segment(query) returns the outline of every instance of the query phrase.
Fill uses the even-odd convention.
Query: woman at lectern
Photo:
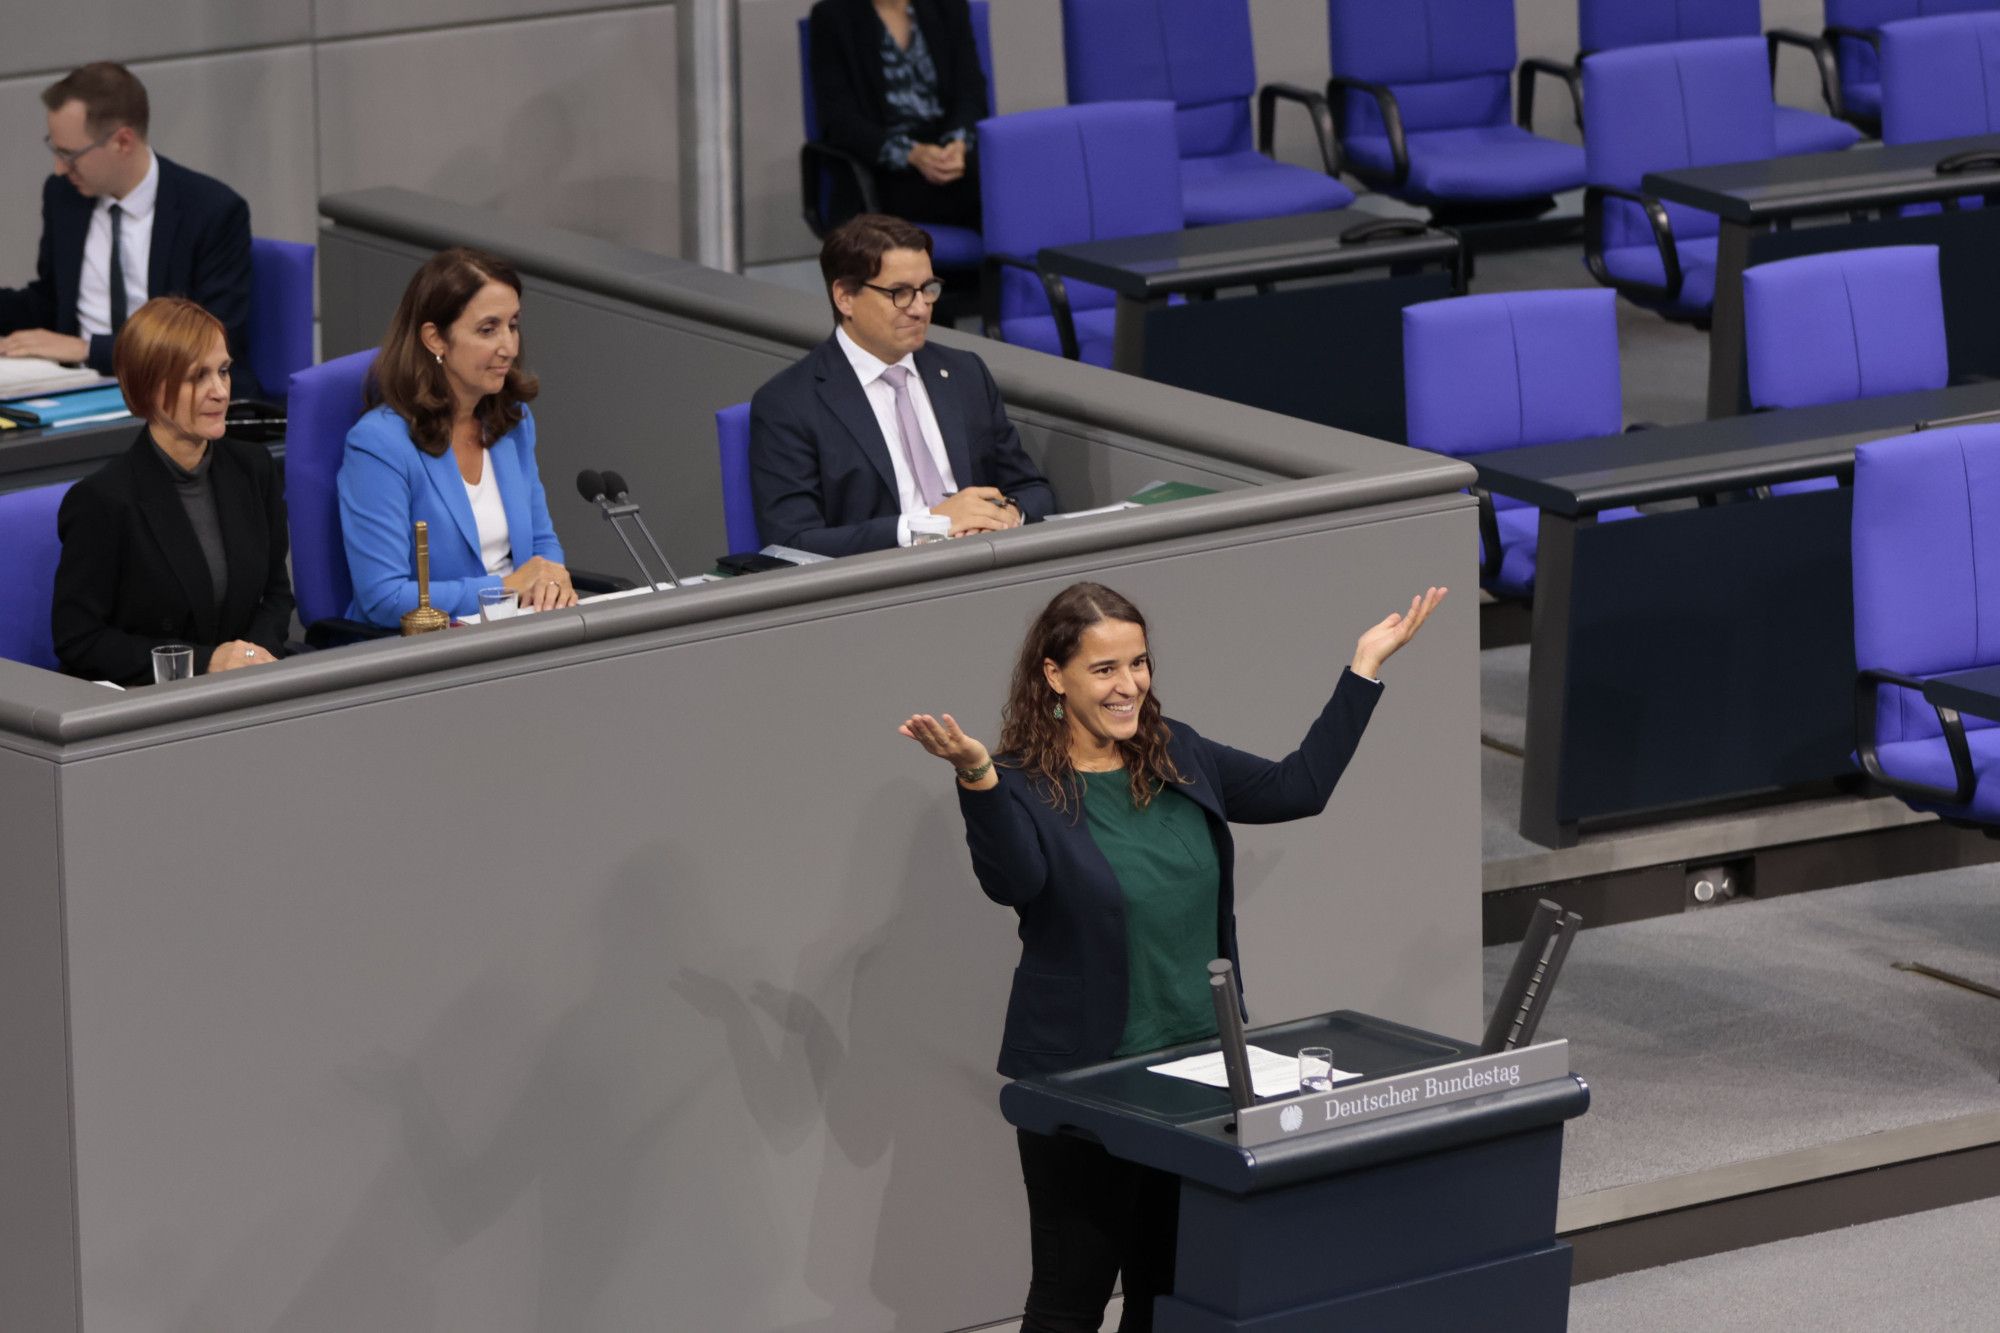
[[[1360,635],[1351,663],[1298,749],[1277,763],[1220,744],[1161,714],[1144,617],[1125,597],[1096,583],[1077,583],[1055,596],[1031,626],[1014,665],[997,756],[949,716],[913,715],[898,730],[954,767],[975,874],[988,897],[1016,909],[1023,949],[1006,1016],[999,1072],[1010,1078],[1052,1073],[1214,1035],[1206,965],[1217,956],[1237,957],[1230,823],[1267,823],[1313,816],[1323,810],[1381,695],[1381,664],[1411,640],[1446,594],[1435,586]],[[1017,1135],[1030,1212],[1032,1272],[1022,1333],[1098,1330],[1115,1280],[1123,1273],[1125,1301],[1120,1333],[1151,1330],[1153,1296],[1171,1291],[1178,1195],[1174,1177],[1113,1158],[1093,1142],[1021,1132]]]
[[[518,594],[520,608],[540,610],[573,605],[578,601],[552,523],[537,464],[535,422],[528,408],[539,384],[521,363],[521,281],[511,265],[496,256],[458,246],[431,257],[407,286],[367,381],[368,412],[350,430],[337,480],[342,532],[354,594],[351,618],[391,627],[418,604],[412,523],[428,522],[432,605],[453,617],[477,617],[481,588],[505,588]]]
[[[66,673],[126,685],[154,682],[153,649],[173,644],[192,647],[192,670],[205,674],[271,662],[282,652],[294,605],[287,564],[288,532],[282,488],[264,445],[225,438],[231,364],[222,322],[191,300],[161,296],[140,306],[123,325],[113,346],[113,367],[129,411],[147,422],[127,451],[78,483],[63,498],[58,515],[61,551],[56,572],[51,622],[55,651]]]

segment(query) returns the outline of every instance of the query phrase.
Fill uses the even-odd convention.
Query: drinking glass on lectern
[[[1329,1047],[1306,1047],[1299,1051],[1299,1088],[1302,1093],[1330,1091],[1333,1083],[1333,1053]]]
[[[503,587],[495,588],[481,588],[478,593],[480,620],[487,623],[513,617],[518,611],[518,592]]]
[[[190,645],[168,644],[153,648],[151,652],[155,684],[191,678],[194,673],[193,649]]]

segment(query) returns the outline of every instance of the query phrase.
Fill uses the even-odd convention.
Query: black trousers
[[[1115,1280],[1123,1274],[1124,1307],[1118,1333],[1151,1333],[1154,1296],[1172,1292],[1178,1210],[1179,1180],[1166,1173],[1115,1158],[1097,1144],[1078,1138],[1016,1131],[1030,1211],[1032,1272],[1021,1333],[1098,1333]]]
[[[876,170],[876,182],[879,203],[884,212],[921,225],[925,223],[953,225],[978,229],[982,222],[976,155],[968,159],[965,174],[947,185],[933,185],[912,167],[898,171]]]

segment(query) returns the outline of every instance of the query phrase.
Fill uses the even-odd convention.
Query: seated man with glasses
[[[127,316],[155,296],[178,295],[196,302],[224,324],[239,397],[256,395],[244,355],[251,286],[251,232],[248,206],[230,187],[159,156],[149,147],[149,103],[144,85],[121,64],[96,61],[73,71],[41,92],[54,168],[42,191],[42,233],[35,280],[22,289],[0,289],[0,354],[81,363],[111,374],[113,343]]]
[[[1055,506],[1050,484],[1025,454],[988,370],[976,355],[926,343],[934,304],[943,287],[931,267],[931,236],[908,221],[863,213],[826,235],[819,262],[837,322],[834,335],[764,385],[751,400],[750,481],[763,540],[835,556],[911,544],[911,519],[927,513],[947,518],[953,536],[1006,529],[1046,516]]]

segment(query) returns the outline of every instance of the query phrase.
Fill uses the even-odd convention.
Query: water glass
[[[180,644],[167,644],[152,648],[153,676],[156,684],[191,678],[194,673],[194,651],[191,646]]]
[[[951,519],[943,515],[924,513],[909,518],[910,544],[914,546],[949,540],[951,533]]]
[[[503,587],[479,589],[478,595],[481,621],[488,623],[513,617],[519,610],[518,593]]]
[[[1299,1088],[1302,1093],[1326,1092],[1332,1090],[1333,1053],[1329,1047],[1307,1047],[1299,1050]]]

